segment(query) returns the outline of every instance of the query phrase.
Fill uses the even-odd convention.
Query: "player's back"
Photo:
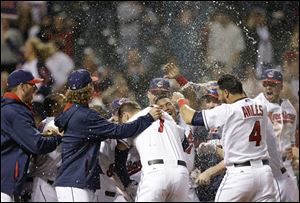
[[[266,142],[266,133],[267,113],[265,105],[258,101],[252,100],[254,99],[244,98],[231,104],[223,104],[210,110],[204,110],[203,113],[206,124],[209,128],[223,127],[222,138],[222,144],[225,151],[225,155],[224,159],[227,166],[236,163],[242,163],[251,160],[255,160],[268,159],[268,156]]]
[[[147,161],[152,160],[160,159],[167,160],[185,160],[183,149],[181,143],[181,136],[184,136],[184,129],[178,126],[170,115],[164,112],[162,118],[154,122],[149,127],[136,137],[134,139],[134,143],[139,153],[141,159],[142,165],[145,165]],[[134,120],[140,116],[147,114],[151,108],[147,108],[134,115],[130,120],[130,121]]]
[[[184,136],[184,129],[178,126],[170,115],[164,112],[160,119],[154,122],[145,130],[136,137],[134,139],[134,143],[140,155],[142,166],[142,175],[135,201],[138,202],[173,202],[175,201],[184,202],[188,201],[188,193],[189,175],[186,166],[185,157],[181,142],[180,136]],[[147,114],[151,108],[147,108],[131,117],[130,121],[134,120],[140,116]]]

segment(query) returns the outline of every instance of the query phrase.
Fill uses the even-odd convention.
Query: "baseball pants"
[[[148,166],[143,166],[141,180],[138,187],[137,196],[135,200],[137,202],[144,202],[161,201],[159,202],[167,201],[174,202],[172,201],[183,202],[189,202],[188,196],[188,192],[189,176],[187,168],[176,164],[172,165],[164,164],[156,164]]]
[[[50,182],[38,177],[35,177],[33,181],[33,185],[31,197],[31,201],[34,202],[58,202],[57,195],[54,187],[52,186],[53,182]]]
[[[94,192],[88,189],[84,189],[73,187],[55,187],[56,193],[57,193],[57,197],[59,202],[92,202],[94,198]]]
[[[11,196],[2,192],[1,193],[1,202],[14,202],[14,198]]]
[[[276,194],[277,199],[281,202],[299,202],[299,191],[296,178],[295,177],[291,177],[289,173],[287,172],[286,172],[279,178],[275,179],[276,184],[277,196]]]
[[[218,190],[216,195],[215,202],[251,202],[255,201],[268,202],[274,202],[275,200],[276,191],[273,180],[273,175],[271,169],[269,165],[263,165],[263,163],[260,159],[256,161],[250,161],[251,165],[249,166],[227,166],[226,174],[223,179]]]

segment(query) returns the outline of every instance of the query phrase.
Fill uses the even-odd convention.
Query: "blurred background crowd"
[[[97,2],[93,1],[59,1],[55,2],[45,1],[1,1],[1,96],[4,91],[8,74],[19,67],[29,70],[37,77],[42,77],[44,81],[34,98],[35,109],[39,113],[44,98],[52,92],[64,92],[68,75],[72,69],[85,68],[100,78],[96,85],[95,98],[93,102],[106,110],[113,99],[125,97],[137,100],[144,108],[147,103],[147,97],[146,93],[152,78],[164,76],[162,68],[167,62],[173,62],[180,68],[182,73],[188,80],[198,83],[206,82],[210,80],[217,80],[219,75],[225,73],[231,73],[236,75],[243,81],[245,90],[249,93],[249,97],[254,97],[261,91],[257,86],[263,70],[273,68],[281,70],[284,76],[284,96],[290,100],[298,112],[299,106],[299,1],[263,2],[203,1],[199,2],[179,1],[174,2],[164,1],[154,1],[150,2],[130,1]]]

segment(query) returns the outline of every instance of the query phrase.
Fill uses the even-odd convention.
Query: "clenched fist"
[[[155,104],[149,112],[149,114],[154,118],[152,119],[157,120],[160,116],[161,118],[162,112],[161,108],[156,105]]]

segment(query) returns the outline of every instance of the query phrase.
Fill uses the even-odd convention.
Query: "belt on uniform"
[[[54,181],[47,179],[47,183],[50,185],[53,185]]]
[[[283,167],[280,169],[282,174],[283,174],[288,170],[284,167]]]
[[[154,159],[156,160],[152,160],[148,161],[148,165],[159,164],[164,164],[164,163],[163,159]],[[179,165],[187,167],[186,162],[181,160],[178,160],[177,163]]]
[[[115,197],[116,193],[117,192],[105,191],[105,195],[111,197]]]
[[[242,163],[234,163],[235,168],[236,167],[251,166],[251,162],[249,161]],[[262,160],[263,165],[269,165],[269,161],[267,160]]]

